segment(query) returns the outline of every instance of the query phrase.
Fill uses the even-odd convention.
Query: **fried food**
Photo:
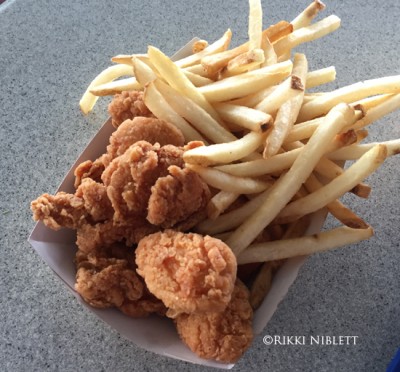
[[[143,317],[153,313],[164,315],[166,310],[162,302],[157,299],[148,292],[142,279],[135,271],[134,256],[134,250],[123,245],[114,245],[105,249],[99,249],[95,252],[87,254],[80,250],[76,253],[76,261],[77,269],[75,289],[87,303],[94,307],[100,308],[117,307],[126,314],[132,317]]]
[[[108,111],[112,119],[112,125],[116,128],[127,119],[132,119],[137,116],[152,117],[153,115],[144,103],[143,100],[143,92],[134,90],[136,91],[125,91],[119,94],[116,94],[111,102],[108,107]]]
[[[45,193],[31,203],[31,208],[33,212],[33,217],[36,221],[41,220],[47,226],[55,230],[65,227],[73,229],[77,229],[86,224],[100,223],[112,217],[112,213],[111,204],[107,196],[105,186],[87,178],[82,181],[75,194],[69,194],[64,192],[60,192],[55,195]]]
[[[249,302],[249,292],[245,285],[239,280],[237,280],[233,291],[231,300],[225,310],[221,312],[210,312],[202,314],[180,314],[175,320],[177,330],[184,343],[195,353],[202,358],[208,359],[212,359],[223,362],[234,362],[238,360],[249,347],[253,339],[252,321],[253,315],[252,307]]]
[[[236,277],[236,259],[229,247],[220,240],[207,236],[192,233],[186,234],[169,229],[164,231],[149,235],[140,241],[136,250],[136,263],[138,267],[137,272],[143,277],[150,292],[162,301],[168,308],[167,316],[175,317],[181,313],[204,313],[210,311],[223,311],[230,301]]]
[[[138,116],[131,119],[125,120],[110,137],[109,145],[107,147],[107,153],[101,156],[93,162],[89,160],[82,163],[75,169],[75,187],[78,187],[82,179],[87,178],[91,178],[98,182],[101,182],[101,176],[105,168],[110,164],[112,160],[119,156],[124,154],[129,147],[139,141],[146,141],[152,144],[158,143],[162,146],[169,144],[176,146],[183,146],[185,141],[182,132],[173,125],[163,120],[151,117],[146,117]]]

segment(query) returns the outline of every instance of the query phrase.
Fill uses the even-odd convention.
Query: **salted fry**
[[[309,26],[298,29],[294,31],[287,36],[279,40],[274,46],[276,54],[280,57],[292,49],[303,43],[318,39],[334,31],[340,27],[340,19],[335,15],[331,15]]]
[[[236,201],[240,194],[229,192],[224,191],[220,191],[212,197],[210,201],[207,206],[207,216],[211,219],[215,219],[221,214]]]
[[[241,106],[225,103],[215,103],[214,106],[221,118],[225,121],[256,132],[265,132],[271,127],[273,123],[273,119],[270,115],[265,113],[258,110],[252,109],[245,106]]]
[[[260,0],[249,0],[249,18],[248,27],[249,43],[248,48],[250,52],[253,49],[257,49],[261,48],[262,38],[262,8]]]
[[[199,63],[203,57],[226,50],[229,46],[232,37],[232,33],[229,28],[223,35],[220,39],[209,45],[201,51],[179,60],[175,62],[178,67],[182,68],[194,65]]]
[[[193,54],[198,53],[202,51],[208,46],[208,42],[205,40],[198,40],[194,42],[192,46],[192,52]]]
[[[336,161],[355,160],[359,158],[364,155],[364,154],[375,146],[379,144],[385,145],[387,149],[387,156],[392,156],[400,153],[400,139],[396,139],[388,141],[380,142],[375,142],[367,144],[353,145],[336,150],[327,154],[327,157],[331,159]]]
[[[133,58],[132,60],[134,72],[137,79],[142,86],[145,86],[149,83],[157,78],[157,74],[154,72],[152,68],[147,65],[144,61],[138,58]]]
[[[125,91],[142,90],[143,88],[141,84],[137,80],[134,76],[130,78],[122,79],[98,85],[89,91],[96,96],[107,96],[116,94]]]
[[[148,54],[152,64],[156,67],[162,77],[175,89],[200,106],[217,121],[220,120],[219,116],[200,91],[201,88],[197,89],[190,81],[179,67],[157,48],[149,46],[148,50]],[[202,87],[203,89],[212,84]],[[197,54],[203,53],[201,52]]]
[[[215,143],[221,143],[234,141],[238,139],[230,132],[223,127],[200,106],[187,97],[166,84],[159,80],[156,80],[155,83],[159,91],[160,91],[164,98],[175,111],[189,122],[200,132],[209,139]]]
[[[262,143],[264,139],[262,134],[255,132],[250,132],[240,139],[230,142],[198,147],[185,151],[183,158],[186,163],[197,164],[203,166],[207,166],[224,163],[229,163],[241,159],[255,151]]]
[[[250,291],[250,303],[254,311],[259,307],[270,290],[272,285],[273,273],[273,266],[269,262],[265,262],[260,269],[256,277],[251,286]]]
[[[99,98],[90,92],[97,86],[103,84],[108,83],[119,78],[123,76],[133,76],[133,71],[132,66],[121,64],[117,65],[111,66],[104,70],[98,75],[93,80],[88,87],[82,97],[79,103],[81,109],[84,114],[88,114],[92,110],[98,99]]]
[[[291,199],[296,192],[311,173],[318,160],[326,151],[326,143],[331,141],[337,133],[354,121],[354,110],[345,104],[340,104],[330,111],[323,122],[317,129],[304,147],[288,172],[277,180],[272,187],[268,198],[249,219],[236,229],[227,242],[237,257],[273,219],[278,215],[281,210]]]
[[[198,90],[205,98],[211,102],[222,102],[241,97],[255,92],[260,89],[275,85],[281,81],[291,73],[292,65],[292,61],[288,61],[269,66],[267,66],[254,71],[250,71],[245,73],[218,81],[203,87],[198,88]]]
[[[303,87],[303,89],[299,88],[297,94],[290,98],[282,104],[277,113],[273,128],[272,129],[267,138],[263,154],[264,158],[268,158],[274,155],[278,152],[291,129],[292,129],[302,105],[304,94],[304,86],[308,69],[308,63],[304,54],[296,54],[294,58],[293,74],[292,77],[298,76],[299,82],[298,86]],[[277,89],[274,93],[278,91]]]
[[[360,228],[364,229],[368,227],[367,223],[337,199],[333,201],[328,203],[326,207],[331,214],[337,219],[345,225],[354,228]],[[311,174],[305,183],[305,186],[310,193],[314,192],[323,187],[323,185],[314,174]]]
[[[304,87],[299,76],[292,75],[283,82],[269,95],[263,100],[254,107],[257,110],[267,113],[271,115],[275,115],[277,110],[283,105],[283,103],[299,94],[300,92],[304,91]]]
[[[219,80],[223,79],[227,77],[237,75],[247,71],[249,71],[259,66],[263,63],[265,58],[263,49],[253,49],[251,50],[239,55],[230,61],[225,69],[220,73]]]
[[[334,66],[329,67],[313,71],[307,73],[306,82],[306,89],[310,89],[320,85],[326,84],[335,80],[336,78],[336,70]]]
[[[391,76],[375,79],[368,80],[340,88],[310,102],[303,106],[299,115],[299,122],[309,120],[327,112],[334,106],[340,102],[350,103],[369,96],[380,94],[400,93],[400,75],[395,76]]]
[[[137,54],[125,55],[120,54],[122,55],[118,55],[111,58],[111,61],[115,63],[130,65],[132,66],[132,58],[139,57],[147,57],[147,54]]]
[[[254,262],[260,262],[271,261],[293,257],[313,254],[338,248],[347,245],[356,243],[369,238],[373,235],[373,229],[369,227],[365,229],[354,229],[346,226],[342,226],[325,232],[299,238],[280,240],[256,244],[250,246],[238,256],[238,264],[242,264]]]
[[[279,224],[292,221],[306,214],[312,213],[338,198],[345,193],[349,191],[362,181],[379,167],[387,157],[387,148],[383,145],[376,145],[341,174],[319,189],[312,193],[287,205],[279,214],[275,222]]]
[[[290,23],[293,25],[293,30],[297,30],[303,27],[309,26],[314,18],[323,10],[326,8],[325,4],[318,0],[315,0]]]
[[[212,168],[207,168],[192,164],[187,164],[186,167],[194,171],[200,175],[206,183],[213,187],[223,191],[240,194],[252,194],[261,192],[271,187],[272,182],[268,182],[250,178],[232,176],[224,173]]]
[[[190,125],[190,124],[174,111],[157,89],[153,82],[150,82],[146,87],[144,93],[144,101],[146,105],[151,111],[154,115],[160,119],[164,120],[173,124],[182,131],[186,141],[194,141],[198,140],[207,143],[203,136]]]

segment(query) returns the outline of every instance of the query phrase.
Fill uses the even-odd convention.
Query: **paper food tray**
[[[225,369],[230,369],[235,365],[201,359],[192,352],[180,339],[173,323],[170,319],[153,316],[137,319],[131,318],[116,309],[98,309],[87,305],[74,289],[76,269],[73,261],[77,248],[75,243],[76,235],[74,231],[66,229],[54,231],[46,227],[42,222],[37,222],[28,240],[31,245],[81,303],[119,333],[140,347],[152,352],[177,359],[207,366]],[[301,256],[288,260],[280,269],[275,276],[270,290],[259,309],[254,313],[253,328],[256,335],[261,333],[271,318],[290,287],[297,277],[298,273],[306,258]],[[89,159],[94,160],[105,152],[111,134],[114,130],[111,123],[109,119],[96,134],[82,153],[63,180],[57,191],[63,191],[74,194],[74,169],[82,162]],[[307,235],[317,233],[322,229],[326,215],[326,211],[322,210],[313,216]],[[196,39],[195,38],[174,55],[173,59],[179,59],[191,53],[191,46]]]

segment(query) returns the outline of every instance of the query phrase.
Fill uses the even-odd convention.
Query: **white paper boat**
[[[54,231],[46,227],[42,222],[37,222],[28,240],[31,245],[82,304],[125,337],[140,347],[158,354],[198,364],[225,369],[231,369],[235,364],[227,364],[201,359],[192,352],[181,341],[171,320],[155,316],[151,316],[147,318],[134,319],[127,316],[115,309],[97,309],[86,304],[74,289],[76,268],[73,262],[77,248],[75,244],[76,236],[74,231],[64,229]],[[255,312],[253,327],[255,334],[260,334],[264,329],[297,276],[300,268],[307,257],[297,257],[287,261],[275,275],[270,291],[260,308]],[[57,191],[63,191],[74,194],[74,170],[78,164],[89,159],[94,160],[105,152],[110,136],[114,129],[109,119],[97,133],[77,160],[62,182]],[[319,232],[324,222],[326,215],[326,211],[322,210],[314,215],[308,233],[311,234]],[[191,53],[191,46],[195,38],[173,56],[176,60]]]

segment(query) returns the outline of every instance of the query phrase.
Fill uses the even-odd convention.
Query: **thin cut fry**
[[[233,193],[242,194],[252,194],[261,192],[271,187],[272,182],[268,182],[250,178],[232,176],[224,173],[212,168],[207,168],[192,164],[186,164],[186,167],[194,171],[200,175],[206,183],[215,188],[225,191]]]
[[[287,205],[278,215],[275,222],[279,224],[292,221],[306,214],[312,213],[338,198],[345,193],[349,191],[379,167],[387,157],[387,148],[383,145],[377,145],[365,154],[341,174],[319,189],[312,193]]]
[[[340,27],[340,19],[336,15],[332,15],[325,18],[320,21],[313,24],[309,26],[301,28],[292,32],[292,33],[285,37],[279,40],[274,46],[276,53],[279,57],[283,55],[288,51],[303,43],[318,39],[334,31]]]
[[[184,152],[183,158],[186,163],[197,164],[203,166],[207,166],[224,163],[229,163],[241,159],[255,151],[262,143],[264,139],[262,134],[255,132],[250,132],[240,139],[230,142],[198,147]]]
[[[142,90],[143,88],[141,84],[137,80],[134,76],[130,78],[122,79],[98,85],[89,91],[96,96],[107,96],[116,94],[125,91]]]
[[[292,67],[292,61],[287,61],[270,66],[267,66],[262,68],[218,81],[203,87],[198,88],[198,91],[207,99],[212,102],[222,102],[241,97],[255,92],[263,88],[277,84],[290,74]]]
[[[234,203],[239,196],[239,194],[225,191],[221,191],[214,195],[211,199],[207,206],[207,216],[211,219],[215,219],[221,214],[233,203]]]
[[[298,15],[291,23],[293,26],[293,30],[297,30],[303,27],[309,26],[314,18],[319,14],[319,12],[325,9],[325,4],[318,0],[314,0],[311,4]]]
[[[172,87],[180,92],[200,106],[212,116],[216,121],[220,122],[220,119],[217,113],[202,94],[190,81],[179,67],[157,48],[149,46],[148,53],[150,59],[161,75],[170,85]],[[202,87],[203,89],[212,84]],[[203,53],[201,52],[197,54]]]
[[[235,230],[228,240],[228,244],[237,256],[248,246],[263,229],[266,226],[278,215],[281,210],[291,199],[296,192],[311,173],[318,160],[326,152],[326,143],[329,143],[339,131],[350,124],[354,119],[354,110],[345,104],[340,104],[330,111],[323,122],[318,128],[304,147],[288,172],[279,178],[272,187],[268,198],[251,217]]]
[[[154,80],[157,88],[172,108],[180,115],[188,121],[200,132],[206,136],[209,139],[215,143],[221,143],[235,141],[237,138],[230,132],[223,127],[200,106],[168,85],[159,80]]]
[[[375,79],[368,80],[343,87],[322,96],[310,102],[303,106],[299,115],[299,122],[309,120],[325,113],[331,108],[340,102],[350,103],[372,95],[382,94],[399,93],[400,91],[400,75],[395,76],[391,76]]]
[[[329,67],[313,71],[307,73],[306,84],[306,89],[310,89],[320,85],[326,84],[335,80],[336,78],[336,70],[334,66]]]
[[[250,52],[253,49],[257,49],[261,48],[262,36],[262,8],[260,0],[249,0],[249,23],[248,30],[249,40],[249,44],[248,48]]]
[[[198,40],[194,42],[192,46],[192,52],[193,54],[198,53],[202,51],[208,46],[208,42],[205,40]]]
[[[261,49],[254,49],[239,55],[230,61],[226,67],[221,73],[219,77],[219,80],[232,76],[240,74],[244,72],[249,71],[259,66],[263,63],[265,58],[264,55],[264,51]]]
[[[132,62],[133,64],[133,69],[136,77],[139,82],[142,86],[146,86],[149,83],[157,78],[157,74],[142,60],[138,58],[133,58]]]
[[[295,123],[303,101],[304,93],[304,86],[308,69],[308,63],[304,54],[296,54],[294,58],[293,74],[292,77],[297,76],[300,81],[300,86],[302,86],[303,90],[299,89],[299,92],[295,95],[287,100],[279,109],[272,129],[267,138],[263,154],[264,158],[268,158],[276,154],[281,147],[285,139]],[[279,90],[277,89],[274,93]]]
[[[91,93],[91,90],[95,88],[96,86],[110,82],[116,79],[126,75],[133,76],[133,70],[131,66],[126,65],[122,64],[111,66],[104,70],[98,75],[93,80],[88,87],[82,97],[79,103],[81,109],[84,114],[88,114],[92,110],[98,99],[98,97]]]
[[[229,28],[220,39],[211,44],[201,51],[197,53],[184,58],[175,62],[178,67],[182,68],[194,65],[200,63],[201,59],[206,56],[226,50],[229,46],[232,37],[232,33]]]
[[[175,112],[164,98],[157,89],[153,81],[146,86],[144,93],[144,101],[146,105],[157,118],[164,120],[173,124],[182,131],[186,141],[194,141],[198,140],[206,143],[206,141],[202,135],[198,132],[187,122],[179,115]]]
[[[242,264],[254,262],[262,262],[312,254],[329,250],[356,243],[369,238],[373,235],[373,230],[370,226],[366,229],[354,229],[346,226],[342,226],[325,232],[299,238],[280,240],[270,242],[255,244],[250,246],[238,256],[238,264]]]
[[[265,132],[271,127],[273,122],[273,118],[269,115],[265,113],[258,110],[252,109],[245,106],[240,106],[231,104],[223,103],[217,103],[213,105],[223,120],[229,123],[232,123],[244,128],[257,132]]]

